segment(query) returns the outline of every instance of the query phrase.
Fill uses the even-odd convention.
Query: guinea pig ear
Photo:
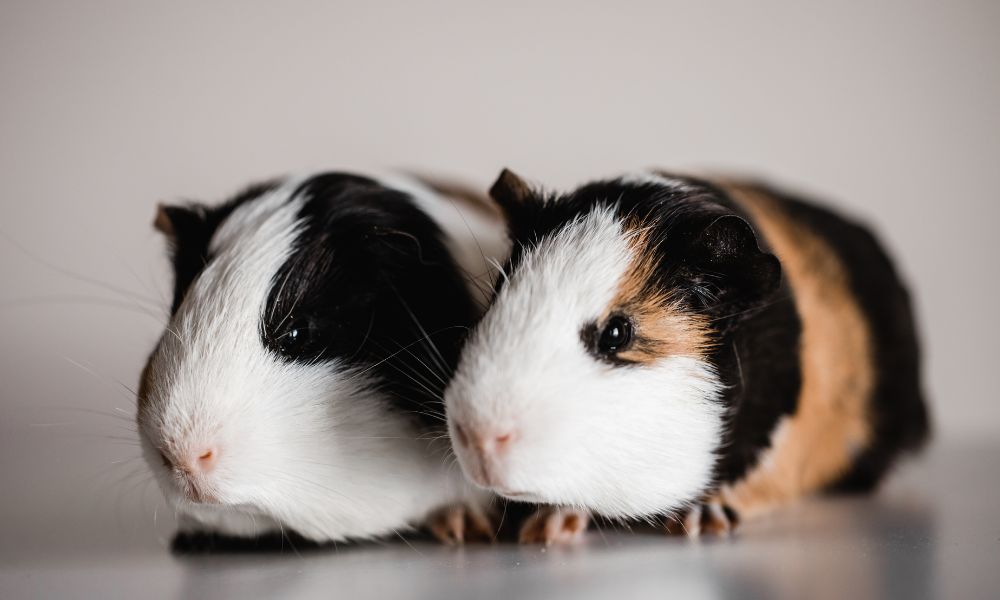
[[[509,221],[516,215],[523,206],[533,198],[535,194],[528,183],[522,178],[505,167],[489,190],[490,197],[498,204]]]
[[[693,268],[692,276],[695,294],[707,305],[755,303],[765,299],[777,290],[781,281],[781,264],[775,256],[760,249],[756,235],[748,222],[737,215],[724,215],[716,218],[695,236],[689,248],[690,264]]]
[[[171,308],[171,314],[176,312],[187,289],[205,264],[208,251],[208,245],[212,230],[207,209],[200,204],[176,205],[159,204],[153,224],[154,228],[165,235],[169,243],[169,253],[174,270],[174,292]]]
[[[178,205],[169,205],[161,203],[157,205],[156,214],[153,223],[154,228],[165,235],[168,239],[175,243],[186,238],[191,237],[191,233],[201,230],[205,226],[206,216],[204,208],[193,204],[184,206]]]

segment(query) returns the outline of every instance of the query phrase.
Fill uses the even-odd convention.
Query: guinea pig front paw
[[[727,536],[734,532],[739,522],[738,513],[729,506],[714,498],[695,505],[683,513],[668,518],[664,525],[667,535],[685,535],[690,538],[696,538],[703,533],[708,535]]]
[[[427,528],[436,539],[447,545],[459,545],[468,542],[492,542],[496,538],[491,521],[485,512],[477,506],[463,503],[457,503],[440,508],[432,513],[427,519]]]
[[[542,506],[531,516],[524,523],[521,527],[519,535],[519,542],[523,544],[534,544],[541,543],[546,545],[559,544],[573,544],[582,540],[589,524],[590,516],[586,511],[576,509],[554,506]]]

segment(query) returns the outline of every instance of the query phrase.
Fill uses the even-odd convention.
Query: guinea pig
[[[594,182],[566,194],[543,193],[505,169],[490,192],[506,216],[513,247],[491,307],[470,336],[445,395],[449,428],[460,466],[472,481],[507,498],[551,505],[550,513],[526,537],[528,541],[572,539],[585,529],[588,514],[663,523],[669,531],[728,533],[738,520],[822,490],[872,490],[902,451],[918,449],[928,435],[928,418],[921,391],[918,343],[908,293],[884,250],[867,229],[828,210],[762,185],[727,180],[709,181],[654,172]]]
[[[458,469],[451,469],[441,394],[452,374],[462,340],[481,313],[495,268],[506,256],[506,240],[499,212],[485,199],[479,204],[467,194],[445,193],[412,177],[376,178],[333,172],[256,184],[215,208],[199,204],[161,206],[154,225],[170,239],[174,285],[170,319],[141,376],[137,416],[143,453],[169,503],[178,511],[180,536],[218,535],[224,540],[291,533],[314,543],[369,538],[401,532],[426,523],[446,542],[490,533],[483,507],[487,495],[465,483]]]

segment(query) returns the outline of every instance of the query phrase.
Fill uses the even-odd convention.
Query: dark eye
[[[633,330],[630,322],[627,318],[617,315],[609,318],[599,336],[597,348],[600,353],[605,354],[611,354],[622,351],[631,343],[633,336]]]
[[[313,323],[310,319],[299,319],[294,321],[288,326],[283,329],[273,341],[273,346],[275,350],[281,354],[288,357],[298,357],[308,351],[315,336],[316,329]]]

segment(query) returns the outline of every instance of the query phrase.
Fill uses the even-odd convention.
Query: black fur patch
[[[337,359],[342,364],[370,370],[401,410],[415,414],[427,425],[442,423],[441,394],[455,367],[462,342],[477,316],[477,309],[465,285],[463,275],[445,245],[442,231],[406,194],[360,176],[330,172],[310,179],[295,194],[307,198],[300,214],[305,226],[289,259],[275,275],[261,326],[262,343],[284,359],[308,363]]]
[[[176,555],[227,554],[280,553],[297,553],[327,549],[335,546],[332,542],[318,543],[289,530],[265,533],[252,537],[235,536],[213,532],[177,532],[171,542],[171,552]]]
[[[425,425],[442,423],[441,394],[455,367],[460,346],[479,313],[464,283],[464,276],[445,246],[441,229],[414,204],[408,194],[382,186],[372,179],[345,173],[326,173],[309,179],[293,195],[308,198],[299,215],[305,224],[292,255],[274,277],[261,330],[263,345],[288,360],[317,363],[334,359],[370,373],[402,410],[416,414]],[[210,261],[209,245],[213,235],[236,208],[278,187],[278,180],[254,185],[214,208],[198,203],[164,207],[174,233],[170,248],[175,280],[171,314],[177,312],[187,290]],[[290,343],[290,331],[297,331],[302,336]]]

